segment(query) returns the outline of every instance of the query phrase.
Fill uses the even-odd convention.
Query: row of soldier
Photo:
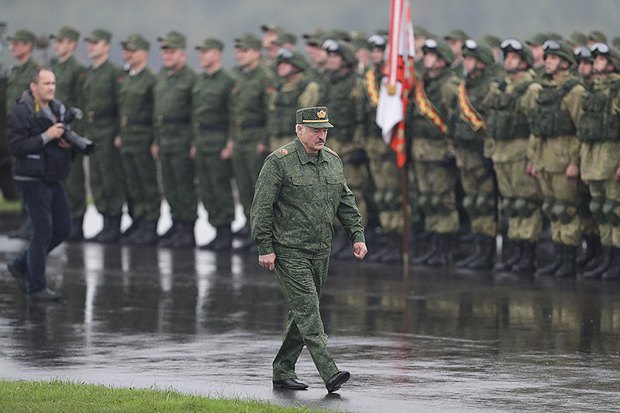
[[[164,67],[158,77],[144,69],[150,43],[137,34],[121,43],[130,73],[114,68],[108,60],[111,34],[97,29],[87,39],[92,67],[84,70],[70,57],[80,34],[67,26],[54,35],[59,61],[55,68],[60,99],[80,105],[87,115],[81,132],[97,142],[99,148],[90,161],[94,203],[104,217],[104,229],[93,239],[102,242],[118,241],[124,193],[134,223],[124,235],[123,242],[178,247],[194,245],[193,228],[196,217],[196,187],[217,231],[216,239],[203,248],[219,250],[232,248],[231,224],[234,210],[230,178],[234,175],[246,217],[252,200],[254,182],[266,154],[292,139],[294,109],[323,103],[329,107],[334,125],[328,145],[344,159],[346,178],[371,226],[380,224],[381,235],[373,238],[370,258],[380,261],[399,260],[402,219],[398,173],[392,151],[384,144],[375,121],[386,43],[385,33],[351,38],[347,33],[317,31],[304,36],[309,63],[294,48],[294,38],[275,26],[263,25],[263,40],[249,34],[235,40],[235,57],[240,66],[229,75],[221,67],[222,42],[209,38],[197,47],[204,75],[195,76],[185,63],[185,37],[174,31],[159,39]],[[442,265],[450,263],[453,244],[459,228],[458,203],[466,212],[477,251],[455,264],[460,267],[534,272],[536,268],[535,250],[543,226],[543,210],[549,218],[556,252],[552,263],[537,269],[540,275],[574,276],[579,263],[590,277],[620,277],[620,236],[613,223],[618,217],[615,176],[618,156],[610,136],[617,132],[616,73],[615,52],[598,31],[578,39],[570,46],[553,34],[541,34],[525,42],[510,38],[495,44],[495,50],[456,29],[442,39],[416,27],[417,83],[411,95],[406,128],[413,174],[412,216],[415,223],[423,221],[430,240],[428,251],[413,260],[413,264]],[[164,194],[171,207],[173,227],[160,237],[156,232],[159,204],[154,160],[160,161]],[[85,201],[82,197],[84,177],[77,171],[68,186],[74,208],[75,239],[80,237]],[[494,263],[499,216],[508,216],[508,247],[499,263]],[[337,230],[333,256],[348,256],[342,231]],[[79,86],[79,96],[60,94],[72,82]],[[460,180],[464,197],[457,202],[455,188]],[[18,30],[12,41],[33,39]],[[582,238],[586,240],[586,249],[577,261]],[[591,138],[603,127],[609,136]],[[241,250],[254,248],[249,240],[240,244]],[[606,171],[590,172],[603,164]],[[199,185],[194,186],[193,168]],[[608,101],[600,103],[602,92]]]

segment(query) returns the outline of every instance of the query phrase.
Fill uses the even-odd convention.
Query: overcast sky
[[[190,64],[197,68],[197,59],[193,47],[209,36],[219,37],[229,46],[225,51],[225,65],[233,66],[232,39],[246,32],[258,34],[262,23],[276,23],[299,36],[316,28],[358,30],[371,34],[379,28],[387,28],[390,0],[220,0],[0,0],[0,19],[7,21],[9,34],[22,27],[30,29],[38,34],[50,34],[66,23],[82,31],[83,36],[96,27],[106,28],[114,33],[112,59],[117,63],[121,62],[119,42],[135,31],[142,34],[152,43],[150,63],[157,70],[160,66],[159,54],[154,46],[156,38],[173,29],[180,31],[188,36]],[[611,38],[620,35],[620,0],[412,0],[414,22],[440,35],[456,27],[464,28],[474,39],[490,32],[502,37],[513,36],[523,38],[540,31],[556,31],[566,36],[574,30],[588,32],[596,28],[603,31]],[[81,42],[77,55],[84,63],[88,63],[85,45]]]

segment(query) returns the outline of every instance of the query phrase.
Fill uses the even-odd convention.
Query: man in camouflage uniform
[[[68,108],[78,105],[83,80],[85,75],[85,68],[78,62],[74,56],[80,33],[72,27],[64,26],[57,33],[49,36],[55,41],[54,45],[58,61],[52,68],[56,76],[56,97],[64,103]],[[68,241],[79,241],[83,239],[83,218],[86,211],[86,194],[85,177],[83,163],[84,158],[82,152],[76,151],[74,156],[73,163],[66,185],[71,213],[71,231]],[[73,129],[81,133],[79,125],[73,125]]]
[[[451,141],[454,113],[457,103],[459,79],[450,66],[453,61],[453,54],[447,43],[441,40],[427,39],[423,47],[425,72],[423,78],[418,78],[413,97],[407,110],[406,125],[406,136],[411,142],[411,152],[415,178],[420,193],[419,204],[425,216],[425,230],[431,234],[431,245],[427,252],[412,260],[412,264],[447,265],[451,260],[451,242],[458,230],[459,224],[455,195],[456,169],[454,161],[454,152]]]
[[[588,46],[583,45],[575,48],[574,50],[575,58],[577,62],[577,72],[582,82],[587,89],[589,89],[593,81],[592,77],[592,73],[593,59],[590,50]]]
[[[579,152],[580,144],[576,134],[581,108],[581,99],[585,89],[569,69],[576,64],[572,48],[565,41],[547,40],[544,45],[546,77],[540,82],[543,87],[537,98],[537,104],[530,122],[532,134],[533,173],[538,177],[544,197],[543,212],[551,219],[551,231],[555,250],[554,259],[550,264],[538,270],[536,274],[540,276],[550,275],[561,278],[566,277],[574,277],[576,273],[576,250],[581,241],[582,219],[579,210],[584,205],[580,205]]]
[[[457,164],[464,192],[463,206],[471,221],[471,229],[476,245],[475,252],[456,263],[457,267],[475,269],[490,269],[493,265],[497,232],[497,221],[496,198],[497,191],[492,163],[483,153],[484,140],[487,136],[486,121],[490,108],[490,97],[494,80],[495,62],[491,48],[468,38],[464,43],[462,53],[464,60],[463,65],[465,76],[459,86],[457,106],[457,117],[455,117],[454,144]]]
[[[321,90],[323,90],[326,79],[327,70],[326,66],[327,62],[327,51],[321,46],[326,39],[324,33],[320,30],[315,31],[315,32],[303,35],[306,43],[305,50],[310,62],[309,76],[321,86]]]
[[[123,205],[125,201],[125,183],[119,147],[114,142],[119,133],[118,112],[118,93],[124,77],[124,72],[109,61],[111,33],[102,29],[96,29],[85,39],[88,44],[88,53],[93,63],[86,72],[81,95],[80,106],[84,113],[84,134],[96,143],[96,149],[89,157],[90,183],[96,209],[103,215],[104,223],[103,229],[91,240],[100,243],[117,242],[120,238],[120,228]]]
[[[155,142],[151,148],[152,156],[160,162],[165,199],[169,204],[173,223],[170,229],[160,237],[159,245],[163,247],[176,248],[191,247],[195,245],[194,226],[197,215],[197,199],[196,195],[194,165],[191,155],[191,148],[193,141],[193,133],[191,124],[192,106],[192,92],[196,77],[195,73],[186,63],[186,37],[178,32],[172,31],[157,39],[161,45],[161,54],[164,66],[158,75],[155,90],[154,118],[155,122]]]
[[[529,46],[534,59],[534,64],[532,68],[535,72],[537,77],[542,78],[545,74],[544,53],[543,46],[544,42],[548,39],[547,35],[543,33],[538,33],[526,41],[527,45]]]
[[[333,128],[326,106],[299,109],[296,114],[296,139],[270,155],[266,160],[258,178],[251,214],[252,236],[258,247],[259,265],[271,271],[275,270],[289,310],[287,327],[282,345],[273,362],[273,387],[294,390],[303,390],[309,386],[297,379],[295,365],[305,344],[329,392],[337,391],[351,377],[347,371],[339,371],[327,347],[327,340],[319,310],[320,292],[327,276],[330,254],[330,246],[334,233],[333,224],[336,218],[340,221],[353,245],[354,256],[361,260],[367,252],[361,218],[352,193],[347,186],[343,170],[343,163],[336,153],[325,146],[328,128]]]
[[[308,63],[299,53],[286,49],[280,49],[276,61],[277,74],[279,78],[279,85],[270,107],[268,122],[270,149],[274,151],[289,142],[291,133],[296,125],[292,115],[298,107],[311,107],[317,105],[320,95],[320,89],[319,84],[311,80],[306,71],[309,67]]]
[[[236,57],[241,68],[232,91],[230,99],[231,109],[230,113],[231,131],[233,143],[233,167],[241,201],[246,218],[249,217],[256,180],[268,151],[269,146],[267,125],[268,111],[275,88],[275,80],[267,69],[260,65],[261,47],[261,40],[253,35],[247,34],[242,37],[235,39]],[[241,250],[248,250],[256,248],[247,237],[236,249]],[[245,235],[243,231],[240,235]]]
[[[150,153],[150,148],[153,142],[153,122],[154,92],[156,77],[147,66],[150,44],[140,34],[131,34],[126,41],[121,42],[129,68],[129,72],[120,90],[119,95],[120,133],[117,143],[120,147],[123,165],[127,182],[127,194],[132,206],[133,230],[121,242],[136,245],[152,245],[158,242],[157,227],[161,202],[157,180],[156,164]]]
[[[463,61],[464,57],[462,53],[462,49],[465,41],[470,38],[463,30],[459,29],[454,29],[447,34],[444,39],[450,47],[454,57],[452,62],[451,67],[457,75],[462,77],[464,74],[463,65]]]
[[[584,278],[616,279],[620,276],[620,128],[620,53],[603,42],[592,45],[592,54],[594,58],[594,82],[591,89],[582,97],[582,112],[578,132],[581,143],[580,153],[581,177],[587,183],[591,197],[589,207],[598,225],[601,243],[603,247],[602,259],[596,260],[584,273]]]
[[[485,144],[485,155],[492,158],[501,199],[501,208],[508,220],[507,239],[502,243],[503,259],[494,266],[497,271],[532,272],[536,267],[536,246],[542,230],[542,194],[538,180],[527,172],[527,167],[530,163],[528,156],[530,129],[528,120],[535,105],[538,92],[541,87],[534,81],[535,75],[532,69],[534,58],[528,46],[516,39],[506,39],[501,44],[505,69],[508,75],[495,86],[491,99],[487,125],[488,138]],[[507,240],[513,246],[509,250]]]
[[[194,127],[194,147],[198,192],[208,215],[209,223],[216,228],[216,236],[212,241],[200,247],[205,250],[220,251],[229,251],[232,247],[231,224],[234,218],[234,202],[231,181],[233,177],[231,158],[233,145],[229,135],[229,97],[235,81],[222,67],[222,52],[225,46],[219,39],[207,38],[196,48],[199,52],[199,61],[204,72],[197,76],[192,92],[192,120]]]

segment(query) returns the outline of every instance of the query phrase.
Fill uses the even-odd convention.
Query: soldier
[[[574,49],[575,58],[577,62],[577,72],[584,86],[589,89],[592,83],[592,73],[593,59],[589,47],[581,45]]]
[[[278,37],[274,43],[281,48],[295,51],[297,42],[297,36],[292,33],[287,32],[283,31],[278,32]]]
[[[588,34],[587,39],[587,43],[586,43],[588,47],[592,47],[594,44],[599,43],[607,44],[607,36],[603,33],[597,30],[593,30]]]
[[[541,77],[545,75],[544,53],[543,46],[544,43],[547,39],[547,35],[543,33],[538,33],[525,42],[530,47],[534,60],[534,64],[532,68],[535,72],[538,77]]]
[[[456,263],[457,267],[475,269],[490,269],[493,265],[497,232],[496,187],[492,161],[483,154],[484,141],[487,136],[486,121],[490,108],[490,97],[494,80],[495,62],[491,48],[468,38],[464,43],[462,52],[465,76],[459,85],[457,111],[454,134],[454,141],[456,160],[464,192],[463,206],[471,221],[471,231],[474,236],[476,247],[475,252]]]
[[[271,73],[260,64],[261,52],[261,40],[255,36],[246,33],[243,37],[235,39],[236,57],[241,68],[230,97],[231,107],[230,117],[233,146],[233,167],[237,183],[240,199],[246,217],[248,219],[254,191],[255,183],[269,148],[267,124],[269,106],[275,89],[275,81],[272,77]],[[250,250],[255,248],[249,238],[245,238],[239,247],[235,247],[239,250]],[[240,232],[240,237],[249,236],[248,222],[245,229]]]
[[[444,39],[449,45],[454,57],[451,67],[458,76],[463,76],[463,61],[462,48],[466,40],[470,38],[463,30],[459,29],[454,29],[445,36],[444,35]]]
[[[317,105],[320,95],[320,86],[305,73],[309,66],[306,60],[297,52],[282,48],[279,52],[276,61],[277,73],[279,77],[279,85],[270,108],[268,122],[270,149],[274,151],[289,142],[291,132],[294,128],[295,122],[291,115],[298,107],[311,107]]]
[[[441,40],[427,39],[423,48],[425,73],[423,77],[418,79],[414,92],[414,96],[407,110],[406,125],[407,139],[411,141],[411,152],[415,178],[420,193],[419,204],[425,216],[425,230],[431,234],[431,246],[426,253],[412,260],[412,264],[443,265],[450,264],[452,239],[458,230],[459,224],[455,195],[456,170],[454,162],[454,152],[450,140],[454,113],[458,95],[459,78],[450,67],[454,57],[448,44]]]
[[[93,63],[86,72],[83,84],[80,106],[85,113],[84,134],[96,143],[96,150],[89,157],[90,183],[96,209],[103,215],[104,223],[102,230],[90,240],[103,243],[115,242],[120,239],[120,227],[125,197],[124,177],[120,150],[114,142],[119,133],[118,112],[118,94],[121,84],[124,79],[124,72],[109,61],[111,33],[102,29],[95,29],[85,40],[88,44],[88,54]]]
[[[592,278],[615,279],[620,277],[620,184],[620,166],[619,162],[620,148],[619,132],[620,118],[620,52],[611,48],[606,43],[595,43],[591,49],[594,60],[594,82],[592,88],[582,97],[582,112],[578,129],[578,135],[581,141],[580,155],[581,177],[588,185],[591,197],[589,207],[599,227],[600,241],[603,247],[602,259],[594,260],[592,265],[584,271],[584,278]]]
[[[251,212],[252,236],[258,246],[259,265],[271,271],[275,270],[289,309],[286,333],[280,349],[273,362],[273,387],[294,390],[303,390],[309,386],[297,379],[295,364],[305,344],[309,351],[329,393],[339,390],[351,377],[347,371],[339,371],[327,347],[327,340],[319,310],[320,292],[327,275],[331,242],[334,234],[333,224],[336,218],[340,221],[353,245],[353,254],[358,259],[363,259],[367,252],[361,218],[352,193],[348,188],[343,170],[343,163],[336,153],[325,146],[328,128],[333,128],[326,106],[300,109],[296,112],[296,139],[270,155],[260,173]]]
[[[565,41],[547,40],[543,46],[545,59],[546,76],[541,82],[543,88],[538,95],[537,104],[530,122],[533,136],[532,143],[533,163],[532,172],[539,180],[544,197],[543,212],[551,219],[551,229],[555,252],[553,262],[535,272],[537,276],[552,275],[559,278],[576,276],[576,254],[577,246],[581,241],[581,229],[582,221],[579,211],[580,206],[579,191],[579,141],[576,135],[581,107],[581,99],[585,89],[570,70],[576,63],[572,49]]]
[[[127,194],[132,206],[133,231],[122,240],[123,243],[137,245],[152,245],[158,242],[157,227],[161,202],[157,180],[156,163],[150,153],[150,148],[153,142],[153,124],[154,90],[157,78],[147,66],[150,44],[140,34],[131,34],[126,41],[121,42],[129,69],[127,76],[121,87],[119,94],[120,135],[117,139],[117,145],[121,150],[122,161],[127,181]]]
[[[197,76],[192,93],[192,120],[194,127],[194,150],[197,172],[198,192],[208,215],[209,223],[216,228],[216,236],[212,241],[200,247],[201,250],[227,251],[232,248],[231,224],[234,218],[234,202],[231,181],[233,177],[231,158],[233,145],[229,132],[229,97],[235,81],[222,67],[222,52],[225,46],[220,40],[213,38],[206,38],[202,44],[196,47],[199,52],[199,61],[204,72]]]
[[[493,34],[488,34],[484,36],[484,42],[491,47],[493,54],[494,59],[496,63],[501,63],[502,56],[501,43],[501,39]]]
[[[353,47],[355,56],[357,63],[356,71],[359,75],[364,76],[368,67],[371,63],[371,53],[370,49],[371,47],[368,41],[368,35],[361,32],[353,31],[350,35],[352,40],[351,44]]]
[[[78,31],[69,26],[63,26],[57,33],[49,36],[55,41],[54,46],[58,61],[52,68],[56,76],[56,95],[67,107],[78,106],[82,84],[85,74],[85,68],[75,59],[74,55],[80,35]],[[73,164],[66,185],[71,213],[71,232],[68,241],[78,241],[83,240],[83,218],[86,211],[86,194],[85,177],[83,163],[83,154],[77,150],[74,155]]]
[[[261,42],[264,53],[261,59],[267,69],[274,70],[275,68],[275,64],[277,53],[281,46],[278,42],[278,38],[283,31],[280,27],[274,24],[262,24],[261,29],[262,33]]]
[[[178,248],[195,246],[194,225],[197,215],[197,201],[194,178],[194,164],[191,158],[191,149],[193,142],[193,133],[191,124],[192,106],[192,92],[196,78],[194,71],[186,64],[186,37],[178,32],[172,31],[157,39],[160,43],[163,67],[158,75],[155,90],[154,116],[155,122],[155,141],[151,148],[152,156],[160,162],[165,197],[170,206],[170,210],[173,223],[169,230],[160,237],[159,245],[163,247]]]
[[[503,54],[503,64],[508,76],[498,83],[490,100],[490,110],[487,119],[487,128],[488,138],[485,144],[485,155],[492,158],[501,198],[501,209],[508,219],[507,239],[513,246],[508,254],[507,242],[503,242],[503,259],[493,267],[499,271],[532,272],[536,267],[535,251],[542,229],[542,195],[538,180],[527,172],[527,167],[530,163],[528,152],[530,129],[528,120],[535,105],[540,85],[534,81],[535,75],[533,71],[534,59],[529,47],[517,39],[506,39],[500,44]]]
[[[338,128],[331,133],[332,142],[331,147],[344,161],[344,173],[350,189],[354,194],[362,215],[362,222],[366,224],[367,216],[367,209],[364,197],[364,191],[369,181],[367,165],[368,159],[365,149],[366,141],[364,134],[364,124],[367,108],[367,101],[362,79],[355,71],[356,62],[353,50],[346,42],[329,39],[324,42],[323,47],[328,52],[328,64],[329,76],[326,85],[325,102],[331,109],[332,120],[338,124]],[[338,228],[332,252],[333,256],[340,258],[346,258],[350,256],[346,242],[346,238],[342,228]]]
[[[326,66],[327,62],[327,52],[322,48],[322,44],[326,39],[322,31],[320,30],[310,34],[304,34],[303,36],[306,41],[306,45],[305,47],[306,53],[309,59],[310,65],[308,72],[311,78],[321,86],[321,90],[324,91],[327,70]]]

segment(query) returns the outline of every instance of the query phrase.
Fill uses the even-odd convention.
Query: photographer
[[[65,114],[65,108],[62,102],[54,99],[56,84],[54,73],[50,69],[40,68],[32,77],[28,90],[23,93],[21,98],[11,110],[8,116],[7,126],[10,152],[16,158],[13,170],[13,177],[20,192],[29,218],[32,225],[32,236],[28,247],[11,263],[7,267],[16,280],[20,288],[32,299],[38,301],[59,301],[60,295],[47,288],[45,273],[45,263],[47,254],[68,237],[71,228],[69,207],[66,193],[62,181],[66,179],[70,171],[72,150],[70,144],[64,139],[65,129],[63,122]]]

